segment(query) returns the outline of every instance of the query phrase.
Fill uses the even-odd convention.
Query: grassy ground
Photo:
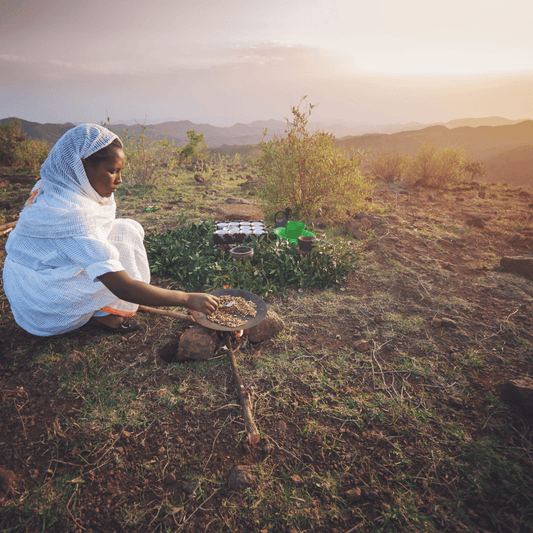
[[[530,376],[533,369],[532,281],[497,270],[502,255],[531,255],[533,199],[510,187],[488,186],[483,200],[475,187],[463,186],[437,193],[381,183],[368,207],[384,223],[371,229],[367,240],[350,241],[360,258],[340,291],[295,288],[267,299],[268,307],[281,316],[286,326],[279,336],[262,344],[242,346],[237,355],[239,370],[248,390],[262,441],[249,447],[228,361],[221,350],[213,360],[169,364],[160,358],[161,350],[175,344],[187,325],[172,318],[139,315],[141,330],[122,338],[84,330],[53,338],[35,338],[15,325],[6,297],[0,292],[0,388],[0,527],[1,531],[284,532],[456,532],[525,532],[533,530],[533,457],[531,417],[501,400],[500,386],[512,377]],[[159,175],[157,188],[137,187],[118,195],[119,215],[138,219],[151,234],[194,221],[211,220],[217,204],[229,196],[248,196],[240,191],[247,169],[210,169],[206,186],[197,184],[189,170]],[[0,192],[14,207],[1,213],[3,223],[17,214],[30,186],[7,184]],[[238,490],[228,483],[228,475],[236,465],[248,468],[249,484]],[[467,212],[489,215],[484,229],[465,225]],[[327,228],[328,235],[342,235],[342,228]],[[433,318],[454,320],[447,327]],[[157,278],[154,283],[165,286],[171,281]]]

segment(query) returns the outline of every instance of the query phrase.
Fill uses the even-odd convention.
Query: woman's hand
[[[187,298],[187,302],[186,307],[192,310],[198,311],[207,315],[215,311],[219,304],[219,299],[213,295],[201,293],[189,293]]]
[[[218,298],[210,294],[198,293],[188,293],[176,290],[172,290],[164,289],[150,285],[141,281],[134,280],[124,271],[105,273],[97,278],[116,296],[125,301],[146,306],[175,306],[186,307],[193,310],[201,312],[207,315],[216,310],[219,302]]]

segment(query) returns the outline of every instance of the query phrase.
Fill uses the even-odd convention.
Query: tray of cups
[[[233,221],[229,222],[214,222],[213,240],[215,244],[233,244],[237,243],[248,242],[254,237],[258,239],[266,236],[267,231],[263,221]]]

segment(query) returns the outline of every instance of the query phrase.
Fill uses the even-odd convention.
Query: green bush
[[[250,245],[254,248],[254,259],[252,263],[247,261],[233,261],[229,254],[223,255],[213,243],[213,224],[208,222],[192,224],[171,232],[146,236],[145,244],[153,275],[170,277],[183,289],[192,291],[222,288],[224,285],[249,291],[264,297],[280,292],[285,293],[288,287],[313,287],[317,288],[338,287],[343,281],[347,271],[353,270],[357,257],[352,248],[341,242],[319,241],[311,253],[305,256],[300,255],[296,245],[289,246],[275,238],[270,242],[254,240]]]
[[[286,136],[281,137],[275,136],[273,140],[261,143],[261,152],[254,165],[263,181],[263,186],[258,190],[258,194],[264,205],[265,210],[276,211],[288,206],[292,208],[296,215],[304,219],[319,217],[325,221],[338,222],[344,221],[355,212],[362,210],[365,198],[373,191],[373,183],[365,178],[359,168],[360,161],[359,154],[350,158],[340,149],[335,147],[335,138],[330,134],[318,130],[311,134],[307,129],[308,120],[314,106],[310,103],[302,112],[300,108],[304,98],[298,107],[292,107],[293,121],[287,120]]]
[[[186,145],[178,149],[177,154],[178,152],[179,161],[182,162],[192,161],[205,158],[207,154],[207,149],[208,147],[204,140],[204,134],[198,134],[193,130],[187,130],[188,143]]]
[[[0,165],[14,167],[31,170],[32,172],[38,170],[48,155],[50,149],[47,143],[41,140],[30,140],[21,130],[21,123],[20,119],[16,119],[4,125],[0,125]]]
[[[409,180],[416,185],[437,188],[460,181],[469,174],[472,179],[484,173],[482,162],[473,159],[460,148],[448,147],[440,149],[433,145],[429,144],[423,144],[414,158],[409,169]]]
[[[410,163],[410,159],[407,155],[394,151],[390,151],[375,155],[370,161],[368,168],[369,172],[373,177],[388,180],[396,178],[402,178],[409,167]]]

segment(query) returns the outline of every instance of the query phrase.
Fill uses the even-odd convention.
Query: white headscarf
[[[91,185],[85,172],[82,160],[110,144],[118,136],[104,127],[94,124],[84,124],[68,130],[57,142],[41,167],[41,178],[36,184],[32,191],[38,191],[33,201],[22,210],[16,229],[18,234],[32,237],[49,238],[57,238],[89,234],[115,219],[116,204],[113,195],[109,198],[102,197]]]

